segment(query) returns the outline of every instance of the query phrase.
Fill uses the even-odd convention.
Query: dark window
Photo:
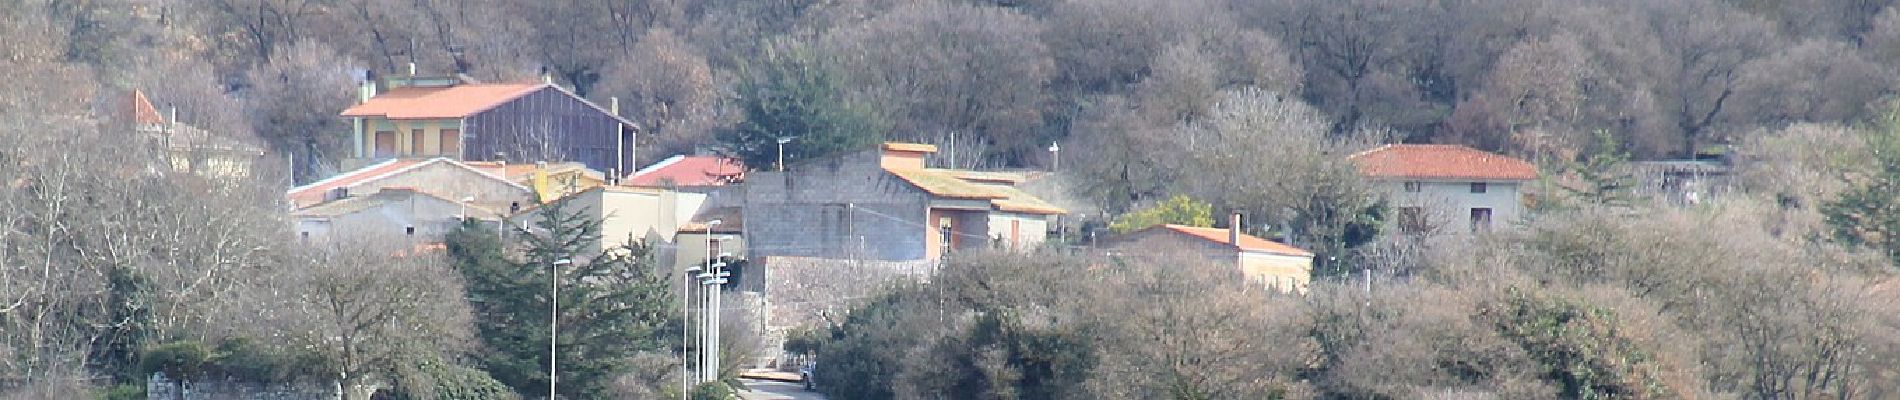
[[[1470,212],[1470,220],[1472,232],[1489,232],[1492,218],[1492,209],[1488,208],[1472,208]]]
[[[1404,182],[1403,186],[1405,192],[1420,192],[1422,189],[1422,183],[1414,181],[1407,181],[1409,182]]]
[[[954,248],[955,240],[954,232],[951,218],[944,217],[939,219],[940,227],[940,239],[941,251],[943,255],[948,255],[949,251]]]
[[[1486,183],[1482,182],[1474,182],[1470,184],[1470,193],[1479,194],[1486,193],[1488,188]]]
[[[415,227],[411,226],[407,226],[406,228],[405,226],[405,234],[408,235],[414,235],[416,230],[415,231]]]

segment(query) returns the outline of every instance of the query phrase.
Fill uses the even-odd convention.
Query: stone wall
[[[825,318],[837,319],[846,311],[877,293],[879,289],[900,280],[924,280],[935,271],[936,263],[924,261],[907,261],[903,262],[825,259],[798,257],[770,257],[752,261],[765,266],[767,331],[772,332],[820,322]]]
[[[181,385],[156,372],[147,384],[147,400],[336,400],[342,397],[336,385],[306,385],[281,383],[265,384],[227,380],[210,380],[199,382],[185,382]]]

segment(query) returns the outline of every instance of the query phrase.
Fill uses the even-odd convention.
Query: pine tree
[[[671,348],[671,327],[677,326],[674,299],[646,244],[633,242],[595,255],[583,253],[600,239],[600,220],[568,211],[564,201],[544,205],[536,214],[531,227],[515,229],[507,245],[496,237],[495,231],[470,222],[449,237],[450,254],[468,281],[469,296],[476,313],[477,328],[489,351],[481,358],[490,374],[521,393],[546,392],[549,347],[551,272],[556,260],[569,259],[573,262],[559,267],[559,334],[556,340],[560,395],[570,398],[604,398],[611,382],[631,370],[630,360],[639,353]]]
[[[1635,182],[1626,167],[1631,157],[1613,135],[1604,130],[1597,130],[1595,135],[1598,142],[1595,150],[1580,163],[1572,163],[1570,169],[1579,179],[1579,185],[1563,187],[1573,197],[1586,204],[1617,207],[1630,207],[1630,191]]]
[[[807,48],[794,47],[769,55],[766,61],[755,66],[738,88],[741,106],[745,120],[732,130],[719,136],[746,164],[758,168],[770,168],[780,157],[778,139],[796,137],[784,145],[784,159],[788,163],[797,160],[817,158],[872,146],[882,140],[885,123],[873,110],[845,98],[841,75],[832,67],[818,60]]]

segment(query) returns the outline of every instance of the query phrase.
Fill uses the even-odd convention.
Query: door
[[[397,136],[395,131],[379,131],[375,133],[372,157],[377,158],[385,158],[397,156]]]
[[[441,155],[451,157],[458,159],[463,159],[460,148],[461,142],[461,137],[459,129],[442,129],[439,133],[439,146],[441,150]]]

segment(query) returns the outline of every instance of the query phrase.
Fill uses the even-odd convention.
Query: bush
[[[696,387],[691,397],[694,400],[732,400],[738,398],[733,389],[723,382],[708,382]]]
[[[202,343],[194,341],[178,341],[164,344],[148,349],[142,357],[140,372],[148,375],[155,372],[161,372],[171,379],[195,379],[203,376],[210,366],[212,351]]]

